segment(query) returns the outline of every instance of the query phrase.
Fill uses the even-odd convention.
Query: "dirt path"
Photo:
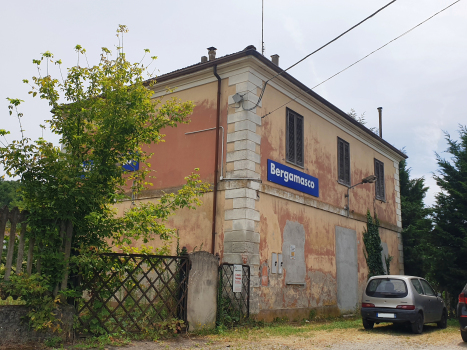
[[[255,331],[240,337],[231,334],[227,336],[183,337],[169,341],[153,342],[135,342],[130,346],[122,348],[116,348],[110,347],[105,349],[112,350],[122,349],[129,350],[164,350],[175,349],[179,350],[192,349],[217,350],[246,350],[279,349],[283,350],[318,349],[392,350],[403,349],[444,349],[448,350],[453,349],[467,349],[467,343],[462,342],[459,331],[452,327],[445,330],[440,330],[433,326],[426,326],[423,335],[415,335],[403,329],[396,328],[391,325],[377,326],[373,331],[366,331],[360,328],[325,330],[312,330],[295,335],[268,336],[268,333],[257,335]]]

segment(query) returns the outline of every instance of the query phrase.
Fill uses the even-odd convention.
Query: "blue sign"
[[[131,172],[139,170],[139,162],[137,161],[132,160],[128,162],[127,163],[122,165],[122,166],[126,171]]]
[[[277,184],[297,190],[311,195],[319,198],[319,180],[312,176],[299,171],[287,166],[268,159],[268,171],[267,180]]]

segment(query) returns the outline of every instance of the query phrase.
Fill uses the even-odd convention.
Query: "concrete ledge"
[[[23,318],[27,317],[28,309],[26,306],[10,305],[5,306],[0,306],[0,346],[7,346],[11,349],[25,345],[32,345],[42,341],[47,338],[54,337],[60,337],[63,342],[70,342],[73,338],[73,317],[75,313],[74,306],[68,305],[58,308],[57,315],[61,322],[61,327],[63,331],[61,333],[45,332],[37,332],[31,329],[28,324]]]

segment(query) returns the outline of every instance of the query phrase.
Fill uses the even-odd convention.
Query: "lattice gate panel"
[[[186,322],[187,316],[187,293],[189,269],[189,257],[167,256],[159,256],[109,253],[100,255],[101,261],[90,271],[82,276],[84,291],[83,296],[77,306],[79,325],[79,333],[100,333],[105,332],[110,334],[122,331],[137,333],[157,328],[167,319],[178,319]]]
[[[234,264],[224,264],[219,265],[219,280],[218,303],[218,311],[217,320],[218,324],[233,326],[245,322],[249,317],[250,281],[250,267],[246,265],[240,265],[242,270],[241,292],[233,292],[234,278]]]

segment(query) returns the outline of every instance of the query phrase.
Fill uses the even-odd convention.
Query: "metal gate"
[[[190,262],[187,256],[164,256],[108,253],[100,255],[96,264],[90,271],[83,273],[82,278],[84,290],[77,306],[79,326],[77,331],[82,334],[92,334],[105,332],[111,334],[123,331],[137,333],[149,330],[155,330],[163,326],[164,321],[170,319],[187,320],[187,293],[189,269]]]
[[[224,263],[219,266],[218,303],[217,321],[218,325],[234,326],[242,323],[249,319],[250,284],[250,268],[248,265],[237,265]],[[241,266],[241,292],[234,292],[235,266],[239,267]],[[235,287],[240,289],[240,286]]]

